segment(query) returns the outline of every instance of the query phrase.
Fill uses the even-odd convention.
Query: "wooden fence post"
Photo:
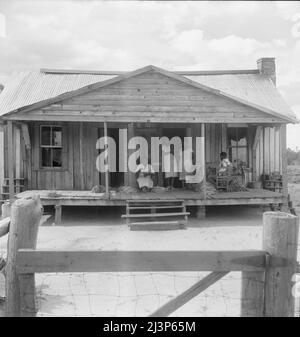
[[[37,241],[38,227],[42,216],[43,210],[39,197],[34,198],[17,200],[12,204],[11,211],[11,216],[10,229],[8,241],[6,275],[6,316],[26,316],[35,314],[35,306],[34,291],[35,283],[34,274],[27,274],[19,277],[17,271],[17,255],[18,249],[35,249]]]
[[[241,317],[262,317],[264,314],[264,299],[265,271],[251,272],[245,271],[247,272],[242,272],[241,298]]]
[[[293,297],[292,290],[293,285],[292,278],[296,271],[297,261],[297,253],[299,225],[297,217],[288,213],[278,212],[265,212],[263,216],[263,249],[270,254],[269,261],[266,268],[265,287],[265,316],[270,317],[294,317],[295,298]]]

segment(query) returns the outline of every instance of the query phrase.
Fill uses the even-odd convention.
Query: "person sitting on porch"
[[[165,174],[166,187],[170,189],[174,189],[174,184],[175,178],[179,177],[178,176],[178,166],[177,161],[174,154],[171,151],[171,150],[170,146],[166,146],[164,145],[162,146],[163,164],[163,170]]]
[[[191,147],[187,147],[184,151],[181,152],[179,157],[179,161],[182,165],[182,169],[179,175],[179,180],[181,181],[182,185],[183,188],[192,189],[194,188],[194,183],[191,183],[194,179],[197,172],[193,164],[194,154],[193,156],[193,151]]]
[[[144,192],[146,192],[151,191],[151,190],[153,187],[153,182],[152,177],[155,172],[151,164],[147,164],[145,165],[141,163],[137,166],[136,170],[137,176],[138,174],[137,182],[140,190]]]
[[[227,153],[225,152],[221,152],[220,155],[220,162],[219,166],[218,175],[225,175],[229,173],[229,171],[232,167],[232,163],[230,161],[227,157]]]

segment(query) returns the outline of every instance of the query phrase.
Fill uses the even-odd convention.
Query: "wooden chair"
[[[218,190],[222,190],[228,192],[229,190],[229,186],[232,179],[232,176],[226,175],[218,176],[217,174],[216,179],[216,189]]]

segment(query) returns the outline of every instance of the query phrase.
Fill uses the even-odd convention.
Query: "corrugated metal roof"
[[[296,116],[288,105],[284,100],[273,83],[272,80],[259,74],[225,74],[223,75],[208,75],[184,76],[194,81],[215,89],[220,90],[226,93],[249,102],[271,110],[280,114],[280,115],[287,116],[296,120]]]
[[[52,98],[64,93],[73,91],[82,87],[116,77],[116,75],[84,74],[58,74],[46,73],[38,71],[32,71],[30,72],[21,72],[13,74],[5,84],[4,89],[0,95],[0,116],[16,109],[47,99]]]
[[[5,85],[4,89],[0,95],[0,116],[17,109],[26,106],[51,98],[53,98],[61,94],[79,89],[85,86],[110,79],[118,75],[109,75],[101,72],[91,73],[92,72],[67,73],[43,71],[35,71],[33,72],[21,72],[13,74]],[[271,80],[265,77],[255,73],[231,74],[226,73],[224,74],[207,74],[183,76],[193,81],[223,92],[237,98],[273,111],[284,117],[296,120],[296,116],[281,96]]]

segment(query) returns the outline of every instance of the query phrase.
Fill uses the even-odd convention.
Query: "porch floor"
[[[103,193],[94,193],[89,191],[49,190],[28,190],[17,194],[17,198],[28,197],[35,195],[39,195],[43,204],[46,205],[58,205],[107,206],[123,206],[126,204],[126,200],[177,200],[185,200],[187,205],[245,205],[250,204],[255,205],[263,204],[282,203],[284,199],[283,194],[262,189],[248,189],[247,191],[235,192],[218,192],[206,199],[201,198],[201,194],[198,192],[177,190],[158,193],[150,192],[124,193],[116,192],[108,197]]]

